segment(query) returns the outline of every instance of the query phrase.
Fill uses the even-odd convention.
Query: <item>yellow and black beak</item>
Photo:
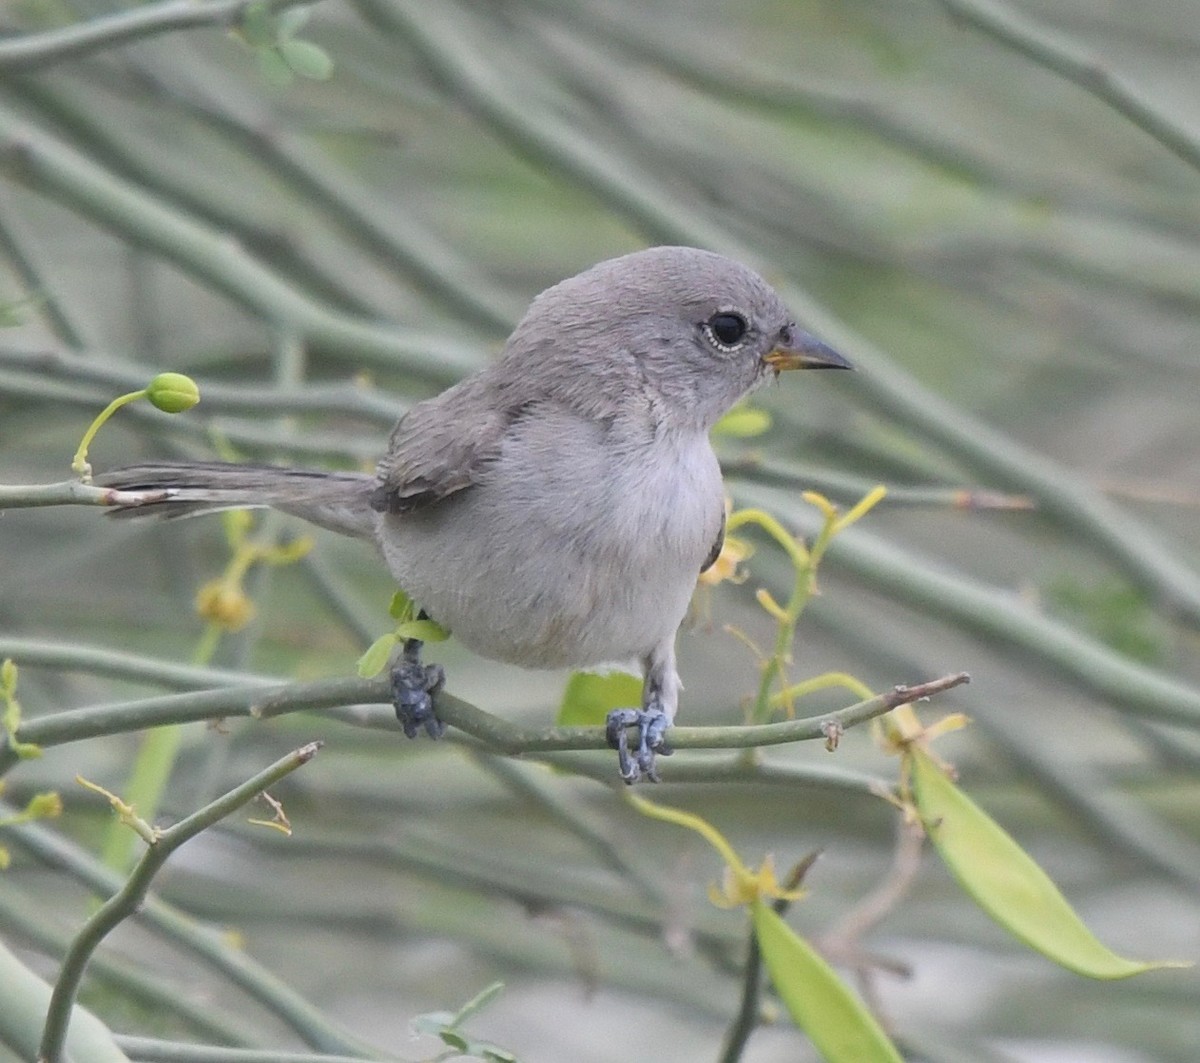
[[[794,328],[785,331],[786,341],[779,343],[761,359],[766,365],[777,373],[785,370],[806,369],[854,369],[850,362],[833,349],[808,333]]]

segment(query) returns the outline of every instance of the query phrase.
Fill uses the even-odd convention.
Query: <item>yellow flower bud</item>
[[[146,389],[146,397],[157,408],[165,412],[174,414],[188,410],[200,401],[199,389],[192,379],[180,373],[164,372],[153,378]]]
[[[240,586],[217,578],[201,587],[196,596],[195,606],[197,614],[202,618],[219,626],[229,632],[239,631],[251,621],[255,614],[255,606]]]

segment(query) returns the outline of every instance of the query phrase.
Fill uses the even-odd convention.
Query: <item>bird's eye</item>
[[[744,337],[748,328],[746,320],[739,314],[731,312],[722,312],[713,315],[706,323],[706,329],[719,346],[730,349],[736,347]]]

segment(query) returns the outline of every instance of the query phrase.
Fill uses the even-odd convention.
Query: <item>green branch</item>
[[[145,899],[153,878],[169,856],[183,844],[254,798],[263,791],[312,759],[321,745],[315,742],[297,749],[242,784],[156,836],[120,890],[113,894],[85,924],[68,949],[52,993],[39,1052],[39,1063],[61,1063],[72,1009],[89,959],[104,937],[139,909]]]
[[[392,695],[387,677],[376,679],[337,678],[302,684],[284,684],[265,689],[259,685],[182,693],[64,711],[23,721],[14,740],[45,747],[159,726],[233,717],[265,719],[298,711],[328,709],[346,705],[390,703]],[[917,686],[899,688],[819,716],[760,725],[672,728],[669,741],[673,749],[706,750],[744,749],[828,738],[831,732],[857,725],[895,708],[968,682],[966,673],[959,673]],[[552,727],[534,730],[508,722],[448,693],[438,696],[438,715],[443,721],[486,745],[489,749],[511,755],[608,749],[603,727]],[[14,755],[8,749],[0,753],[0,772],[15,764]]]
[[[203,925],[174,906],[150,894],[134,917],[184,950],[201,959],[275,1015],[308,1044],[324,1052],[362,1055],[360,1046],[281,979],[252,958],[245,949],[232,945],[223,933]],[[95,893],[107,896],[120,892],[126,881],[72,841],[34,822],[4,827],[7,837],[47,866],[60,869]],[[0,804],[0,816],[10,809]]]
[[[104,49],[169,32],[205,26],[227,27],[236,24],[255,0],[166,0],[85,21],[59,29],[8,38],[0,41],[0,72],[41,71],[56,63],[77,58]],[[273,11],[303,4],[311,4],[316,0],[265,0],[264,5]]]
[[[147,1037],[119,1036],[114,1040],[130,1060],[151,1063],[361,1063],[362,1057],[273,1050],[261,1050],[196,1044],[163,1040]]]
[[[1052,667],[1102,697],[1122,712],[1196,728],[1200,723],[1200,690],[1131,660],[1055,620],[1021,604],[1016,595],[953,574],[879,538],[853,528],[840,536],[826,563],[868,582],[875,590],[895,597],[906,605],[985,636],[992,643],[1007,644]],[[820,528],[810,510],[786,493],[743,486],[736,492],[740,500],[766,506],[802,533],[814,533]]]
[[[1177,122],[1139,90],[1113,71],[1105,60],[1069,41],[1056,38],[1055,34],[1023,14],[993,0],[938,0],[955,18],[975,28],[1083,89],[1107,104],[1194,168],[1200,169],[1200,139],[1186,126]]]
[[[448,382],[480,366],[483,356],[459,338],[378,325],[330,310],[312,300],[219,232],[192,219],[125,181],[6,109],[0,109],[0,169],[38,193],[53,197],[133,243],[156,251],[234,302],[302,339],[308,346],[334,355],[390,365],[403,363],[433,379]]]

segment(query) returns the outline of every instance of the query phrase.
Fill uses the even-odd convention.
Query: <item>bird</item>
[[[791,369],[852,369],[848,360],[797,324],[777,292],[755,271],[723,255],[691,247],[660,246],[608,259],[536,295],[495,361],[433,397],[413,405],[396,424],[374,474],[241,463],[161,461],[114,470],[96,478],[99,485],[150,495],[114,510],[117,516],[182,516],[240,507],[273,507],[326,528],[375,542],[394,581],[431,618],[480,656],[535,669],[583,668],[637,662],[644,678],[641,704],[609,712],[604,729],[624,782],[659,779],[655,754],[667,755],[681,688],[674,644],[700,574],[718,559],[724,538],[725,490],[709,433],[719,419],[749,393]],[[445,679],[441,666],[422,663],[420,642],[410,639],[390,673],[396,711],[406,735],[443,733],[435,703]]]

